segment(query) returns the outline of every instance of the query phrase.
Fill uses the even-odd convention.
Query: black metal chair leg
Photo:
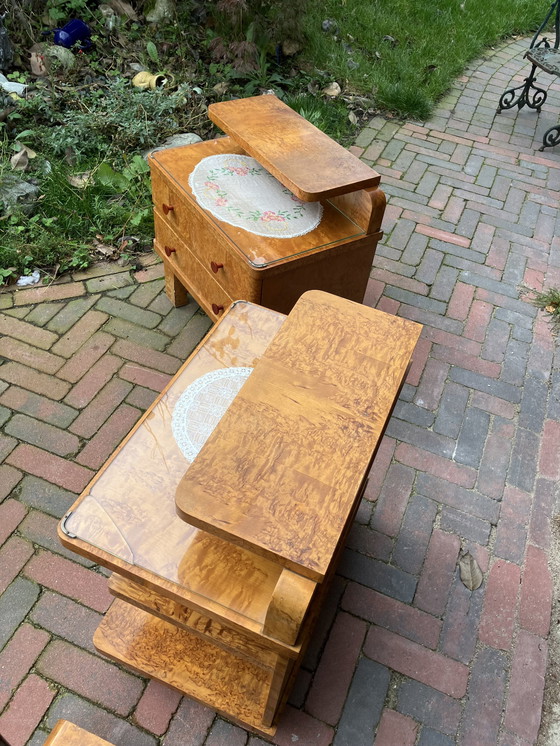
[[[510,109],[516,106],[520,109],[526,105],[540,113],[542,105],[546,102],[547,92],[535,85],[536,77],[535,75],[536,65],[532,65],[530,73],[522,85],[509,89],[502,94],[499,101],[497,111],[498,113],[504,110]],[[515,94],[519,91],[518,95]]]
[[[550,128],[544,133],[543,140],[543,145],[539,149],[539,151],[543,151],[546,147],[552,147],[560,143],[560,123]]]

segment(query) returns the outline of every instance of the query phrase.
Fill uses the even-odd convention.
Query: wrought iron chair
[[[500,98],[497,111],[507,110],[516,106],[520,109],[526,105],[530,108],[540,111],[547,98],[547,92],[537,86],[535,72],[537,68],[552,75],[560,76],[560,0],[554,0],[551,5],[545,18],[532,39],[529,50],[523,55],[532,65],[531,71],[522,85],[506,90]],[[543,144],[538,150],[557,145],[560,141],[560,123],[546,130],[543,137]],[[553,24],[554,40],[545,35],[547,27],[552,23]]]

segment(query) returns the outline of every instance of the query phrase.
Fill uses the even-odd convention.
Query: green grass
[[[375,105],[403,116],[424,119],[428,117],[436,101],[445,93],[453,79],[460,75],[468,62],[505,36],[515,33],[529,33],[537,28],[545,15],[549,3],[525,0],[403,0],[326,0],[320,3],[309,2],[303,25],[308,38],[305,56],[316,66],[326,71],[345,88],[372,95]],[[338,28],[336,34],[323,32],[320,24],[326,19],[332,19]]]
[[[54,162],[41,180],[41,197],[31,218],[20,213],[11,215],[0,220],[0,271],[0,284],[21,274],[30,273],[34,267],[49,268],[51,276],[69,269],[85,268],[95,256],[92,248],[96,242],[115,245],[126,235],[137,234],[144,236],[154,233],[147,164],[137,155],[122,172],[116,172],[106,162],[93,166],[91,180],[82,188],[74,186],[68,180],[76,172],[64,163]],[[6,273],[7,268],[12,268],[12,272]]]

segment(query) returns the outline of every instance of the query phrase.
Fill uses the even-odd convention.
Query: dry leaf
[[[37,153],[29,147],[18,141],[14,143],[19,147],[20,151],[24,150],[30,160],[36,157]]]
[[[468,589],[472,591],[478,589],[482,583],[483,575],[477,562],[470,552],[467,552],[459,558],[460,576],[463,583]]]
[[[545,309],[547,312],[552,314],[553,313],[556,311],[557,311],[557,306],[555,305],[550,304],[545,307]]]
[[[302,48],[302,44],[296,41],[290,39],[286,39],[282,44],[282,51],[285,56],[293,56],[299,52],[300,52]]]
[[[29,158],[25,149],[23,149],[13,155],[10,161],[13,170],[25,171],[27,168],[29,162]]]
[[[10,160],[13,169],[23,171],[27,169],[29,161],[37,156],[36,152],[21,143],[16,141],[16,144],[20,149]]]
[[[358,123],[358,119],[356,115],[353,111],[351,111],[348,116],[349,121],[354,125],[357,125]]]
[[[223,95],[227,92],[228,88],[228,83],[224,81],[220,81],[215,85],[213,86],[212,90],[216,92],[219,95]]]
[[[69,183],[73,186],[81,189],[86,188],[92,179],[92,171],[87,171],[82,173],[70,175],[67,178]]]
[[[121,0],[107,0],[106,4],[114,10],[118,15],[124,16],[130,20],[134,21],[138,21],[138,17],[136,13],[130,4]]]
[[[93,244],[95,251],[104,256],[107,257],[113,256],[117,251],[117,248],[98,241],[94,239]]]

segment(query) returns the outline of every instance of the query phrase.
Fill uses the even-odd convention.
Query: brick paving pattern
[[[470,66],[427,122],[404,124],[376,117],[360,134],[353,150],[380,172],[388,200],[383,244],[379,246],[365,302],[425,325],[411,371],[375,462],[368,487],[337,576],[274,743],[280,746],[422,746],[535,744],[540,725],[553,587],[547,563],[560,467],[560,363],[548,325],[522,290],[560,284],[560,148],[538,152],[542,132],[560,119],[560,85],[553,81],[541,115],[526,110],[494,114],[498,97],[513,79],[521,82],[527,67],[522,58],[527,42],[512,41]],[[268,743],[171,690],[115,666],[95,653],[90,636],[110,603],[106,572],[60,547],[56,537],[56,522],[211,325],[194,303],[174,310],[163,293],[162,269],[152,256],[139,271],[102,264],[47,287],[0,293],[0,732],[15,746],[40,746],[58,718],[64,717],[120,746],[261,746]],[[472,593],[460,581],[457,561],[468,549],[485,573],[482,586]]]

